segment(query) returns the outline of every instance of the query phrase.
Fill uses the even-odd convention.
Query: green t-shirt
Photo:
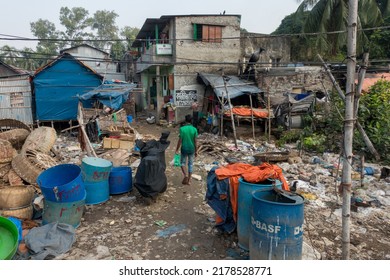
[[[181,152],[184,153],[189,153],[187,154],[195,153],[195,139],[198,135],[197,129],[192,125],[190,124],[186,124],[188,125],[185,125],[180,128],[179,137],[180,137],[182,141],[181,148]]]

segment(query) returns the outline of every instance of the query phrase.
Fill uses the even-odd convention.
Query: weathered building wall
[[[174,24],[175,41],[174,52],[174,59],[175,67],[174,71],[175,79],[175,90],[189,90],[193,89],[197,94],[197,98],[200,108],[203,104],[204,87],[198,84],[197,79],[197,73],[201,72],[212,73],[222,73],[221,68],[223,68],[224,73],[230,75],[238,75],[238,63],[241,55],[240,42],[240,17],[226,15],[224,16],[196,16],[176,17]],[[213,25],[217,25],[222,26],[222,42],[210,42],[194,41],[194,24]],[[192,113],[191,107],[186,106],[184,107],[178,107],[176,111],[176,117],[177,121],[183,120],[186,114]]]
[[[301,88],[306,91],[319,91],[332,90],[333,85],[325,70],[321,67],[288,67],[284,68],[272,68],[267,71],[261,71],[257,73],[257,79],[258,87],[267,92],[269,89],[270,94],[275,96],[281,94],[288,92],[293,92],[293,90]]]
[[[291,51],[291,39],[287,37],[275,37],[267,35],[262,34],[246,33],[241,33],[241,55],[243,63],[248,61],[252,53],[259,49],[261,47],[267,50],[260,55],[257,67],[271,67],[273,63],[281,65],[285,65],[289,63],[291,59],[290,55]]]

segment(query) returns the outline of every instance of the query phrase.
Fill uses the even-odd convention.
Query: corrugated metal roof
[[[257,87],[254,83],[246,80],[242,80],[236,76],[228,76],[229,80],[226,83],[227,90],[231,99],[240,96],[244,94],[254,94],[264,92]],[[223,94],[226,98],[227,95],[224,83],[224,79],[221,75],[213,74],[202,73],[198,73],[198,76],[203,83],[207,86],[211,86],[217,96],[221,97]]]

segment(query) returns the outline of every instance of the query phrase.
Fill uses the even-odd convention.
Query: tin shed
[[[102,84],[103,77],[69,54],[66,53],[59,56],[51,62],[36,71],[33,77],[32,82],[33,94],[35,98],[35,113],[37,121],[60,121],[77,120],[78,96],[90,91]]]

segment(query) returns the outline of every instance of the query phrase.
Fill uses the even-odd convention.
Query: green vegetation
[[[58,30],[54,23],[44,19],[40,19],[30,24],[32,34],[39,40],[36,50],[28,49],[18,50],[7,45],[0,48],[0,59],[8,64],[28,70],[34,70],[47,63],[50,57],[57,55],[61,49],[76,46],[85,43],[110,53],[112,58],[117,60],[121,59],[126,51],[130,50],[132,42],[138,33],[140,29],[127,26],[121,29],[118,28],[115,22],[118,16],[115,12],[103,10],[96,11],[92,17],[87,10],[81,7],[75,7],[70,9],[66,7],[61,7],[59,17],[62,28]]]

